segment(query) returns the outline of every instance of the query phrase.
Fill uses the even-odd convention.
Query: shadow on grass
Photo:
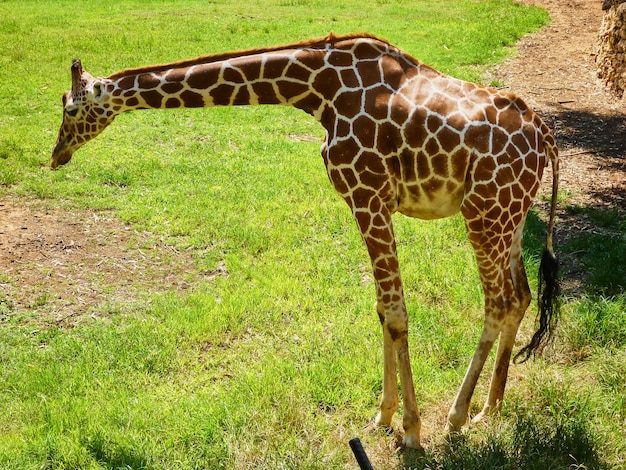
[[[598,295],[609,297],[620,295],[626,288],[626,213],[615,207],[609,208],[568,206],[564,217],[567,227],[567,232],[562,234],[563,241],[562,248],[564,264],[567,269],[564,275],[579,280],[581,293],[587,295]]]
[[[93,458],[104,468],[117,469],[147,470],[155,468],[149,464],[148,459],[142,452],[129,446],[115,444],[111,442],[101,434],[97,433],[91,437],[86,444],[87,449]]]
[[[523,414],[516,417],[514,423],[497,428],[487,434],[472,431],[448,437],[444,442],[433,446],[421,455],[405,453],[401,468],[419,469],[456,470],[483,470],[492,469],[511,470],[524,469],[529,470],[562,469],[609,469],[608,465],[598,455],[598,444],[592,435],[586,420],[580,417],[560,418],[529,414]]]

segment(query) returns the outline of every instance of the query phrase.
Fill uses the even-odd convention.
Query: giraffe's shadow
[[[404,450],[399,453],[400,459],[397,468],[421,470],[431,469],[450,470],[491,470],[495,468],[542,470],[549,468],[582,468],[603,470],[610,467],[600,456],[598,440],[592,435],[589,422],[579,415],[570,417],[560,416],[544,416],[529,409],[507,419],[495,418],[496,423],[471,429],[464,432],[447,435],[432,443],[423,451]]]

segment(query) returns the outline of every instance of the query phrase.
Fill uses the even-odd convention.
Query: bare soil
[[[70,327],[87,318],[105,316],[117,310],[119,304],[133,302],[140,307],[150,293],[186,289],[203,274],[210,276],[222,273],[200,273],[190,254],[167,245],[152,234],[137,232],[108,213],[101,211],[64,211],[46,208],[42,201],[9,196],[0,201],[0,322],[19,319],[20,323],[32,323],[34,328],[49,326]]]
[[[532,108],[539,113],[556,134],[561,156],[560,189],[568,194],[567,204],[579,206],[617,207],[626,210],[626,103],[612,95],[597,76],[595,60],[598,47],[598,33],[603,15],[602,2],[592,0],[523,0],[547,9],[552,17],[551,23],[540,31],[524,38],[517,44],[518,55],[493,71],[491,78],[523,97]]]
[[[63,211],[46,207],[43,202],[10,195],[0,202],[0,323],[22,315],[22,320],[69,327],[89,317],[106,315],[122,302],[141,302],[146,299],[146,293],[187,288],[201,277],[212,277],[226,273],[199,273],[190,253],[177,251],[150,234],[140,233],[103,211]],[[583,207],[615,207],[626,211],[626,119],[623,102],[610,95],[596,76],[595,57],[597,34],[603,14],[600,0],[535,0],[531,3],[546,7],[553,19],[550,25],[519,42],[516,57],[492,71],[484,80],[498,82],[525,98],[555,131],[562,155],[561,187],[568,195],[567,204]],[[558,224],[557,237],[567,237],[572,231],[589,229],[589,222],[560,210],[560,216],[566,223]]]

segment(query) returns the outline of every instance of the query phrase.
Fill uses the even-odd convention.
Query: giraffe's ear
[[[93,86],[93,96],[95,101],[100,101],[101,97],[102,97],[104,88],[104,84],[100,81],[96,81]]]

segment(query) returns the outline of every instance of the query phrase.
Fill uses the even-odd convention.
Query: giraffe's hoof
[[[445,427],[445,432],[449,434],[457,433],[461,431],[461,428],[448,422]]]
[[[421,445],[419,435],[415,436],[416,435],[405,434],[405,435],[402,440],[402,443],[403,447],[410,449],[419,450],[423,450],[423,447]]]
[[[483,410],[471,419],[471,424],[476,424],[485,419],[485,417],[489,414],[488,410]]]
[[[392,419],[394,414],[397,409],[397,405],[389,408],[381,409],[375,418],[373,423],[375,427],[391,428]]]
[[[375,421],[369,423],[363,431],[366,433],[380,433],[389,436],[393,435],[395,429],[390,425],[379,424]]]
[[[462,428],[467,421],[468,416],[464,413],[457,413],[450,410],[445,428],[446,432],[451,434],[452,433],[457,433],[461,432]]]

